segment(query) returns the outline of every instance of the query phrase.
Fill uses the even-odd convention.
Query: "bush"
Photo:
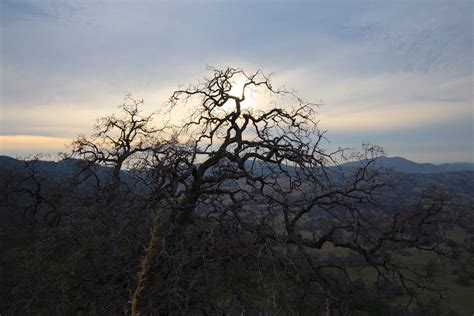
[[[399,253],[401,256],[408,257],[412,256],[411,252],[410,252],[406,250],[402,250],[400,251],[399,252]]]
[[[428,277],[432,277],[435,273],[439,272],[438,264],[437,264],[435,260],[430,260],[424,267],[424,271],[425,271]]]
[[[456,280],[456,284],[463,286],[467,286],[471,285],[471,280],[469,275],[465,274],[462,274],[458,276]]]

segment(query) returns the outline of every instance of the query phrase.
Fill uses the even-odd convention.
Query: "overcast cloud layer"
[[[184,2],[132,1],[4,1],[0,3],[1,19],[1,72],[0,153],[10,155],[31,153],[40,150],[44,141],[44,151],[60,150],[66,140],[90,129],[95,117],[113,112],[126,93],[145,99],[148,109],[152,110],[161,105],[175,88],[203,76],[206,65],[242,67],[251,71],[259,68],[268,73],[275,73],[274,81],[297,90],[306,99],[325,103],[320,110],[322,128],[329,130],[328,137],[336,145],[357,147],[362,142],[377,143],[385,148],[389,155],[398,155],[419,161],[473,161],[473,1],[387,1],[373,2],[313,1],[309,2],[283,1],[188,1]]]

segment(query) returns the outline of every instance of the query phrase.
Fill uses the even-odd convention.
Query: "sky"
[[[474,162],[473,52],[474,14],[474,1],[182,1],[49,1],[0,0],[1,23],[0,36],[0,154],[15,156],[63,151],[76,135],[90,131],[96,117],[113,113],[128,93],[145,101],[146,110],[153,111],[160,107],[178,86],[194,82],[205,75],[206,65],[240,67],[249,72],[259,69],[272,74],[274,82],[296,90],[304,99],[324,104],[319,110],[320,127],[326,130],[332,146],[358,148],[363,141],[383,146],[388,156],[401,156],[419,162]]]

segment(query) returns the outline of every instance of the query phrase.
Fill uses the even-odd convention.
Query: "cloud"
[[[2,72],[0,87],[1,114],[0,121],[2,134],[30,134],[69,137],[85,130],[96,116],[110,113],[128,91],[145,100],[150,108],[156,109],[178,85],[193,82],[202,75],[206,64],[222,66],[230,65],[276,73],[275,82],[297,89],[306,100],[322,101],[326,104],[320,111],[323,127],[347,133],[370,131],[396,133],[397,129],[449,122],[453,127],[460,118],[472,115],[472,57],[473,53],[472,2],[456,1],[405,2],[401,1],[384,3],[347,1],[341,2],[233,2],[229,1],[209,2],[138,2],[121,1],[116,3],[92,1],[77,2],[61,1],[2,1],[1,34],[2,38],[1,59]],[[464,135],[466,144],[472,140],[472,135]]]
[[[277,82],[293,82],[305,99],[317,101],[321,100],[323,104],[319,111],[322,116],[321,122],[330,128],[350,130],[357,129],[374,129],[374,127],[391,129],[436,122],[451,121],[471,115],[472,96],[471,90],[473,79],[471,75],[454,78],[447,78],[434,74],[425,74],[400,72],[368,76],[343,76],[343,72],[325,76],[317,73],[315,66],[308,69],[291,70],[279,76]],[[387,124],[390,120],[394,123]]]

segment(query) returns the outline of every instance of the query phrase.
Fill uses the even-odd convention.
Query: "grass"
[[[436,260],[436,256],[432,253],[419,251],[413,248],[404,250],[411,254],[408,256],[397,256],[420,271],[432,260],[437,263],[436,271],[433,275],[433,280],[438,288],[447,290],[443,294],[443,298],[441,308],[445,315],[448,310],[453,310],[462,315],[472,315],[474,312],[474,280],[471,280],[470,285],[461,285],[456,282],[459,275],[453,273],[457,267],[449,263],[443,264]],[[352,277],[359,277],[365,281],[366,285],[371,286],[376,281],[377,275],[376,270],[368,266],[364,266],[348,270]],[[447,232],[447,237],[458,242],[462,242],[469,235],[461,229],[457,228]],[[423,300],[439,297],[437,293],[425,291],[420,293],[420,299]],[[409,295],[403,295],[394,299],[394,303],[405,305],[409,299]],[[474,267],[470,266],[464,273],[464,277],[469,278],[474,271]],[[472,255],[463,252],[464,257],[472,260]]]

